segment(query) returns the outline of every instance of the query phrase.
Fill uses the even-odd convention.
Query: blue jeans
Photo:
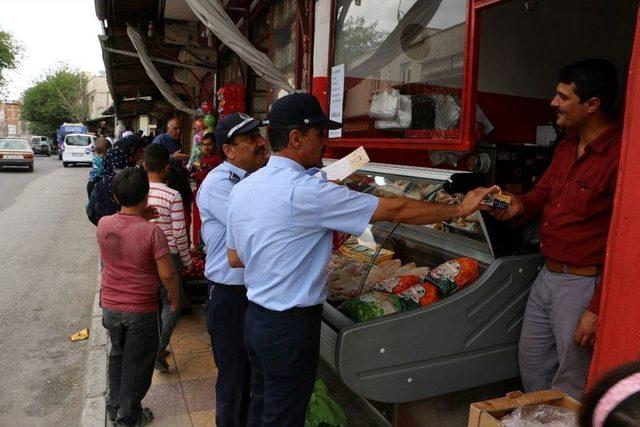
[[[107,399],[107,410],[111,413],[117,412],[118,421],[127,425],[135,425],[139,419],[142,409],[141,402],[150,387],[158,343],[157,312],[145,313],[138,313],[122,312],[103,308],[103,325],[108,331],[111,342],[111,349],[109,354],[108,363],[109,393]]]
[[[159,290],[161,305],[162,303],[160,319],[161,317],[161,330],[158,351],[164,351],[169,344],[172,333],[178,321],[180,314],[180,309],[184,298],[182,286],[181,274],[182,266],[181,257],[177,254],[172,254],[172,260],[178,274],[179,284],[178,282],[179,294],[179,300],[178,309],[172,312],[170,309],[170,303],[166,289],[161,283]]]
[[[271,311],[250,302],[247,311],[245,321],[245,343],[251,366],[251,397],[248,426],[255,427],[304,427],[307,408],[313,389],[318,365],[322,306],[316,306],[291,314]]]

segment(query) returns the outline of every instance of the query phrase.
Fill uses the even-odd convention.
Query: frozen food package
[[[397,295],[377,291],[373,291],[361,296],[359,300],[357,298],[351,299],[343,303],[339,308],[345,315],[356,322],[365,321],[402,311],[402,305]]]
[[[415,285],[420,284],[425,280],[426,276],[420,276],[416,275],[408,276],[394,276],[384,280],[374,285],[374,289],[381,291],[398,294],[401,294],[405,290]]]
[[[426,281],[412,286],[402,291],[400,295],[401,299],[416,304],[416,306],[424,307],[432,304],[440,300],[438,289],[433,284]],[[407,306],[405,306],[405,311],[407,310]]]
[[[416,267],[416,264],[413,262],[406,264],[394,272],[392,276],[396,277],[404,275],[406,275],[406,272]]]
[[[402,275],[422,275],[427,276],[430,272],[430,268],[428,267],[417,267],[407,271]]]
[[[578,422],[576,412],[566,408],[557,407],[545,404],[539,404],[522,407],[515,409],[512,413],[502,418],[501,423],[507,427],[578,427]]]
[[[397,270],[401,267],[401,260],[397,259],[391,259],[382,262],[377,265],[373,266],[366,280],[367,284],[371,284],[372,285],[382,281],[390,277]]]
[[[449,260],[432,269],[429,275],[431,281],[438,289],[441,297],[445,297],[451,294],[457,290],[465,287],[477,279],[479,275],[479,268],[477,260],[466,257]]]
[[[355,260],[366,263],[369,263],[375,254],[376,250],[367,246],[361,245],[356,237],[351,237],[339,248],[339,252]],[[394,257],[394,252],[383,248],[378,255],[374,263],[378,264]]]

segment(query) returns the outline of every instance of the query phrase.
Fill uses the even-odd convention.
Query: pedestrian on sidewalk
[[[447,205],[402,198],[379,198],[369,194],[359,193],[316,176],[328,143],[328,129],[338,129],[342,124],[328,120],[315,96],[305,93],[293,93],[274,101],[269,114],[269,141],[274,152],[265,166],[237,184],[229,196],[227,223],[227,242],[229,263],[234,268],[244,268],[244,278],[249,302],[245,320],[245,343],[251,366],[251,398],[248,425],[264,427],[303,427],[318,365],[322,306],[327,296],[326,280],[334,230],[360,236],[369,224],[377,221],[402,222],[412,224],[429,224],[469,215],[477,210],[484,196],[500,190],[496,187],[471,190],[460,205]]]
[[[113,180],[113,194],[121,208],[120,212],[100,219],[97,230],[97,238],[103,265],[100,299],[103,315],[103,325],[108,331],[111,343],[108,366],[109,393],[107,399],[107,410],[109,419],[123,426],[145,425],[153,419],[153,413],[147,408],[142,408],[141,403],[150,386],[159,342],[157,277],[159,277],[168,294],[172,310],[178,310],[178,279],[165,235],[158,226],[148,221],[154,214],[147,204],[149,185],[145,172],[137,168],[126,168],[116,174]]]
[[[250,367],[243,340],[244,318],[248,302],[242,268],[233,268],[228,264],[226,242],[227,208],[228,197],[233,187],[250,173],[264,165],[267,153],[267,143],[258,131],[263,122],[239,113],[234,113],[220,120],[215,128],[215,141],[218,152],[224,161],[207,175],[199,189],[197,198],[202,220],[202,234],[206,249],[205,275],[209,286],[209,297],[206,305],[207,327],[211,340],[214,358],[218,371],[216,382],[216,425],[220,427],[246,427],[250,396]],[[213,141],[212,134],[206,134],[203,145]]]
[[[144,168],[147,172],[149,183],[149,189],[148,204],[156,208],[159,217],[151,220],[160,227],[166,236],[174,265],[178,273],[180,302],[181,306],[184,299],[184,293],[181,279],[183,270],[188,271],[191,267],[192,263],[187,236],[184,214],[185,210],[180,193],[164,184],[169,170],[169,162],[170,156],[168,150],[161,144],[150,144],[145,148],[144,159]],[[166,289],[160,285],[159,290],[162,305],[161,314],[161,331],[157,357],[154,368],[162,372],[169,372],[169,367],[166,361],[167,349],[173,331],[178,321],[180,311],[170,311],[170,303]]]

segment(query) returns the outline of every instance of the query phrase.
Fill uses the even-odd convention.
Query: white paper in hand
[[[323,168],[322,170],[326,175],[326,179],[331,181],[344,179],[369,162],[369,158],[363,146],[360,147],[341,159]]]

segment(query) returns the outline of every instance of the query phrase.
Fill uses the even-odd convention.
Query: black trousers
[[[304,427],[307,408],[313,390],[318,364],[322,306],[316,306],[303,309],[295,309],[289,312],[274,312],[250,302],[247,311],[245,323],[245,341],[252,369],[251,386],[251,400],[248,425],[252,427]]]
[[[109,385],[109,393],[107,399],[107,410],[111,413],[118,413],[117,417],[118,421],[126,425],[135,425],[138,421],[142,410],[141,401],[145,396],[151,384],[159,338],[157,312],[145,313],[133,313],[116,311],[103,308],[103,326],[108,330],[112,346],[109,355],[108,371]]]
[[[218,371],[216,383],[216,426],[221,427],[246,427],[247,419],[250,396],[250,367],[244,344],[243,335],[245,316],[248,303],[245,286],[234,286],[214,284],[209,281],[209,296],[206,307],[207,328],[210,336],[214,358]]]

